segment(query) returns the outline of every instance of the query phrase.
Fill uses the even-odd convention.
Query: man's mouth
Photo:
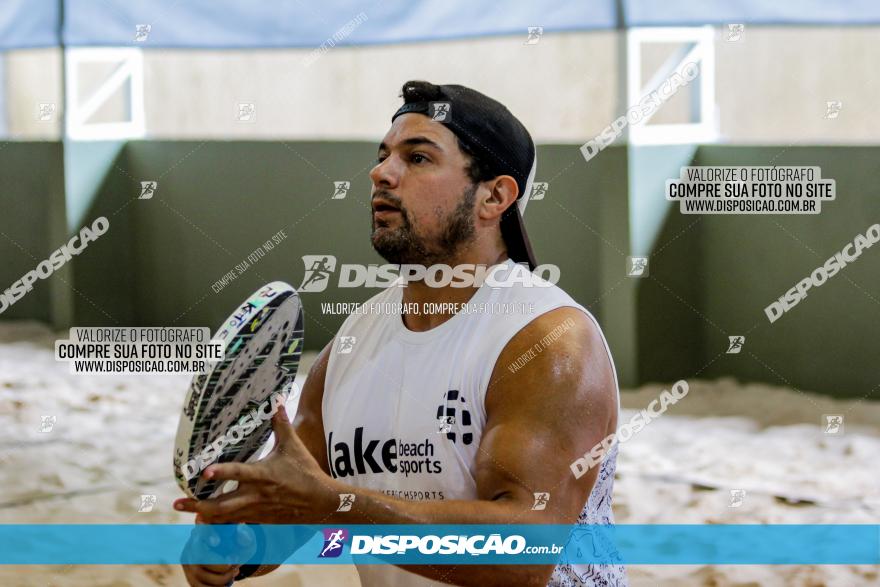
[[[382,199],[378,199],[373,202],[372,206],[373,212],[375,216],[382,216],[389,215],[395,213],[400,213],[400,209],[387,201]]]

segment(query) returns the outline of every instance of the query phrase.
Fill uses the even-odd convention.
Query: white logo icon
[[[631,256],[627,258],[627,275],[631,277],[648,277],[648,257],[637,257]]]
[[[537,492],[533,494],[534,496],[534,503],[531,509],[537,511],[541,510],[545,510],[550,497],[549,492]]]
[[[141,494],[141,502],[139,506],[137,511],[140,513],[147,513],[152,512],[153,508],[157,502],[157,498],[156,495],[150,494]]]
[[[343,199],[347,196],[347,192],[350,188],[350,181],[334,181],[334,193],[331,199]]]
[[[531,193],[528,200],[543,200],[546,195],[549,188],[549,182],[535,182],[532,186]]]
[[[305,273],[302,284],[300,285],[299,292],[321,292],[325,290],[329,282],[329,278],[336,267],[336,260],[335,256],[329,255],[304,255],[302,257],[305,269]]]
[[[437,433],[447,433],[451,432],[452,427],[455,422],[455,417],[450,415],[446,415],[438,417],[438,421],[439,425],[438,428]]]
[[[827,414],[823,415],[824,429],[824,433],[828,435],[842,435],[844,431],[844,416],[840,414]]]
[[[745,25],[743,24],[729,24],[727,34],[726,40],[729,42],[736,42],[741,40],[743,36]]]
[[[440,122],[447,122],[451,121],[451,104],[448,102],[429,102],[429,114],[433,120]]]
[[[349,354],[351,353],[356,342],[356,336],[342,336],[339,338],[339,342],[337,354]]]
[[[533,27],[528,27],[528,35],[527,39],[524,44],[529,45],[533,45],[537,44],[540,40],[543,34],[543,27],[539,26]]]
[[[156,181],[141,181],[141,191],[138,199],[151,199],[156,191],[158,185]]]
[[[728,507],[733,508],[737,508],[742,506],[746,493],[746,491],[742,489],[730,489],[730,497]]]
[[[137,24],[136,29],[135,42],[145,42],[147,39],[151,31],[151,24]]]
[[[56,105],[53,103],[38,103],[38,121],[45,122],[54,120],[54,115],[56,111]]]
[[[355,494],[349,494],[339,494],[340,503],[336,511],[339,512],[347,512],[351,510],[355,499]]]
[[[53,428],[57,421],[57,417],[53,415],[51,416],[41,416],[40,431],[42,433],[47,433],[51,432]]]
[[[745,338],[744,336],[729,336],[729,347],[727,350],[727,354],[739,354],[744,344]]]
[[[826,111],[824,115],[824,119],[837,119],[842,108],[842,102],[838,100],[826,101]]]
[[[256,118],[256,108],[254,103],[240,103],[237,105],[236,116],[238,121],[250,123],[255,122]]]

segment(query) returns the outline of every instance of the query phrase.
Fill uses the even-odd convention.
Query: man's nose
[[[371,180],[375,186],[393,188],[397,186],[399,179],[400,168],[399,163],[399,159],[393,156],[389,156],[381,162],[374,166],[370,173]]]

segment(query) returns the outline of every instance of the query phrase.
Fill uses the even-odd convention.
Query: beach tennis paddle
[[[295,289],[287,283],[277,281],[265,285],[250,296],[223,322],[212,340],[224,343],[224,351],[221,359],[193,377],[186,396],[176,438],[173,461],[174,473],[180,487],[188,496],[197,499],[206,499],[220,495],[224,483],[205,479],[201,474],[208,465],[216,463],[245,462],[257,459],[272,431],[271,418],[279,405],[283,406],[292,389],[303,345],[303,318],[301,301]]]

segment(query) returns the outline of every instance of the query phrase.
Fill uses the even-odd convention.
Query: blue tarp
[[[501,3],[467,0],[371,1],[336,0],[320,3],[297,0],[277,0],[262,3],[240,0],[101,0],[66,0],[65,42],[69,45],[132,45],[137,24],[148,24],[152,27],[145,47],[245,48],[256,47],[318,47],[353,21],[362,20],[335,45],[382,44],[507,34],[521,34],[525,40],[529,26],[544,26],[545,32],[580,29],[603,29],[615,26],[613,0],[596,0]]]
[[[880,23],[880,2],[873,0],[702,0],[695,1],[680,0],[624,0],[626,26],[691,26],[707,24],[728,24],[833,25],[863,25]]]
[[[319,47],[324,43],[336,45],[385,44],[513,34],[525,35],[528,27],[543,27],[545,34],[569,30],[609,29],[618,26],[618,0],[554,0],[501,3],[472,0],[329,0],[318,4],[304,0],[273,0],[269,2],[239,0],[0,0],[0,49],[59,46],[60,4],[64,5],[63,43],[72,46],[138,46],[146,48],[254,48]],[[752,24],[809,25],[880,24],[880,3],[876,0],[779,0],[772,2],[765,0],[621,0],[626,26],[662,26],[741,23]],[[143,42],[135,42],[137,25],[150,25],[149,33]]]
[[[0,50],[16,49],[36,47],[57,46],[60,26],[60,4],[58,0],[0,0]]]

